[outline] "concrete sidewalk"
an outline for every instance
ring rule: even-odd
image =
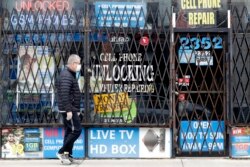
[[[66,166],[79,167],[250,167],[250,159],[240,159],[238,160],[226,158],[211,158],[208,157],[204,158],[186,158],[164,159],[95,159],[81,160],[77,160],[77,163],[69,165],[62,165],[59,160],[54,159],[52,160],[7,160],[1,159],[0,162],[0,166],[3,167],[58,167]]]

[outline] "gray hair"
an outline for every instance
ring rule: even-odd
[[[80,62],[81,58],[76,54],[71,54],[68,59],[67,64],[71,64],[78,61],[79,60]]]

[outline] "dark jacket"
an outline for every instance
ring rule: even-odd
[[[68,111],[76,112],[80,112],[80,103],[81,95],[76,77],[76,73],[67,68],[61,72],[59,77],[56,82],[57,94],[58,105],[59,111],[63,111],[70,112]]]

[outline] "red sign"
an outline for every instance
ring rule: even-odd
[[[186,75],[182,78],[178,78],[178,85],[181,86],[189,86],[190,80],[190,75]]]
[[[239,135],[250,135],[250,128],[246,127],[239,127],[235,128],[232,128],[232,135],[238,136]]]
[[[32,0],[22,0],[20,1],[16,1],[15,6],[16,9],[19,13],[22,10],[31,10],[35,11],[42,10],[48,10],[46,9],[53,10],[59,10],[57,11],[69,10],[70,6],[70,4],[68,0],[45,0],[41,1],[37,0],[36,1]]]
[[[141,37],[140,41],[140,45],[145,46],[147,46],[149,43],[149,38],[145,36],[143,37]]]
[[[249,144],[245,143],[239,143],[237,144],[233,144],[233,145],[237,150],[246,151],[248,150],[249,146]]]

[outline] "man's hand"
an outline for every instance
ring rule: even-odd
[[[68,114],[67,115],[66,120],[71,120],[73,115],[71,111],[66,113]]]

